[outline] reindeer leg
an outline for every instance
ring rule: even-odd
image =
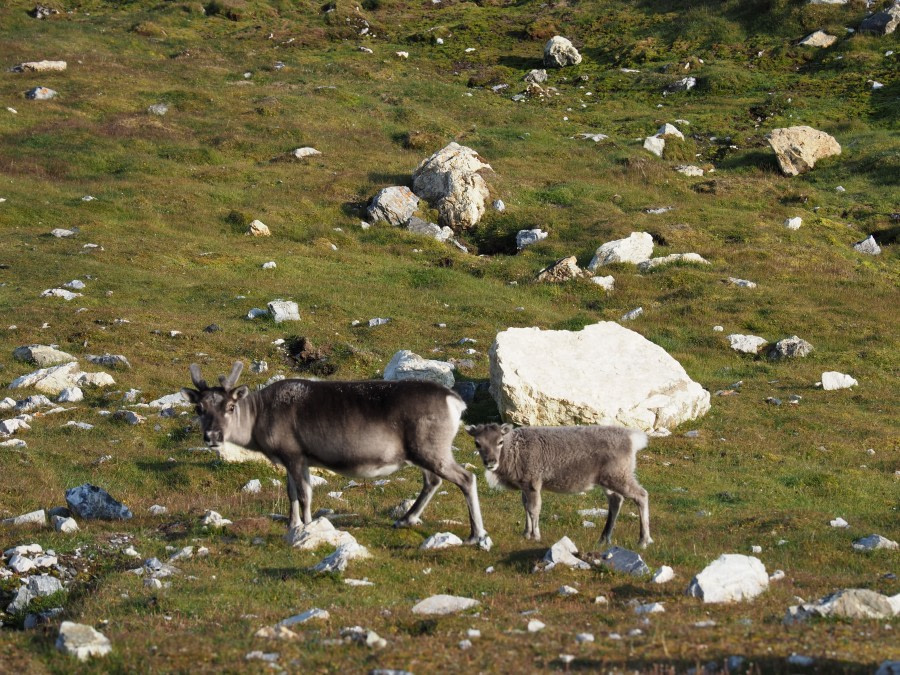
[[[420,516],[438,489],[442,482],[441,478],[429,471],[422,469],[423,477],[423,487],[419,495],[409,511],[394,523],[394,527],[408,527],[421,524]]]

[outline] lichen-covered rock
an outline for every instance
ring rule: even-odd
[[[550,67],[561,68],[572,65],[577,65],[581,63],[582,59],[580,54],[569,39],[561,36],[554,36],[545,44],[544,51],[544,63],[545,67]]]
[[[85,484],[66,490],[65,494],[67,505],[72,512],[84,519],[117,520],[123,520],[132,518],[132,512],[125,506],[110,495],[105,489],[89,484]]]
[[[776,360],[790,358],[800,358],[805,357],[811,353],[814,349],[810,343],[795,335],[778,341],[768,351],[768,358]]]
[[[807,126],[797,126],[793,127],[774,129],[767,137],[768,142],[775,152],[780,168],[785,175],[794,176],[804,173],[812,169],[818,160],[841,154],[841,146],[833,137],[826,133]]]
[[[13,352],[13,356],[18,360],[34,364],[41,368],[45,368],[51,366],[63,363],[70,363],[76,361],[75,357],[67,353],[52,347],[43,345],[28,345],[16,348]]]
[[[483,175],[494,170],[473,149],[453,142],[420,163],[412,175],[414,194],[438,208],[440,224],[457,230],[470,228],[479,222],[485,211],[485,205],[491,195]]]
[[[576,256],[569,256],[556,261],[547,267],[539,271],[536,277],[537,281],[541,282],[562,283],[583,276],[583,272],[577,263]]]
[[[617,424],[648,431],[677,426],[682,422],[699,417],[709,410],[710,394],[687,375],[682,366],[661,348],[637,333],[612,322],[600,322],[578,331],[542,330],[535,328],[511,328],[498,334],[490,350],[491,392],[505,421],[528,425]]]
[[[866,589],[843,589],[823,598],[814,603],[807,603],[790,607],[782,623],[791,624],[804,621],[812,617],[836,617],[848,619],[891,619],[895,614],[890,598],[874,591]]]
[[[432,238],[440,242],[446,242],[452,238],[454,233],[452,229],[446,226],[442,227],[436,224],[428,222],[412,215],[407,224],[407,230],[413,233]]]
[[[826,33],[822,30],[818,30],[800,40],[799,45],[823,48],[829,47],[837,41],[837,37]]]

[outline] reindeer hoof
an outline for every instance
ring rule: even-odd
[[[649,544],[653,542],[652,538],[649,538],[649,537],[644,540],[640,540],[639,543],[639,547],[642,549],[646,549]]]
[[[414,517],[409,518],[405,517],[395,521],[393,525],[395,529],[396,528],[404,528],[417,526],[422,524],[421,519]]]
[[[464,543],[468,545],[476,545],[481,549],[485,551],[489,551],[493,545],[491,538],[486,534],[480,536],[474,535],[468,538]]]

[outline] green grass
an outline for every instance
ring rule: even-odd
[[[683,670],[740,653],[754,672],[787,672],[791,652],[813,655],[822,670],[865,672],[896,653],[886,622],[819,621],[787,629],[780,622],[788,605],[854,586],[896,595],[895,553],[854,554],[851,539],[876,532],[898,540],[898,248],[893,242],[876,258],[862,258],[850,244],[896,227],[898,175],[897,57],[884,57],[892,39],[846,35],[866,13],[862,2],[829,8],[784,0],[741,2],[428,3],[370,0],[362,5],[224,0],[211,3],[86,0],[50,21],[29,18],[30,4],[16,0],[0,7],[5,67],[27,60],[66,59],[65,74],[0,74],[0,226],[4,235],[0,264],[0,385],[33,369],[10,356],[17,345],[51,342],[72,353],[123,353],[135,367],[114,373],[117,391],[93,391],[73,411],[35,418],[24,450],[0,450],[0,517],[63,504],[65,489],[87,481],[104,486],[137,514],[128,523],[83,523],[78,535],[0,529],[2,548],[34,540],[70,559],[79,546],[89,553],[65,601],[65,618],[98,626],[114,643],[113,655],[82,667],[87,672],[267,670],[243,657],[252,650],[277,651],[287,671],[364,672],[376,667],[473,672],[562,670],[559,653],[575,654],[572,670]],[[352,565],[345,576],[375,581],[368,589],[306,572],[324,555],[290,550],[267,514],[287,512],[286,495],[266,466],[222,466],[205,453],[189,415],[128,427],[98,414],[121,406],[121,393],[134,386],[148,401],[188,384],[187,364],[199,361],[210,378],[237,360],[267,359],[272,371],[301,375],[272,341],[302,335],[329,350],[335,378],[377,378],[399,348],[436,358],[474,358],[459,378],[486,383],[489,347],[497,332],[512,326],[576,329],[641,306],[646,313],[629,326],[664,347],[711,393],[743,379],[739,395],[713,398],[711,412],[642,452],[637,474],[651,495],[655,544],[645,554],[649,566],[673,565],[679,578],[662,588],[601,571],[530,574],[548,545],[567,534],[584,550],[596,550],[598,529],[584,529],[576,510],[602,505],[602,494],[545,496],[541,545],[521,539],[523,513],[518,495],[481,489],[484,516],[496,548],[424,554],[417,545],[434,531],[465,531],[466,507],[455,487],[435,499],[417,530],[392,530],[388,510],[419,490],[417,470],[403,470],[387,486],[346,489],[346,504],[324,496],[348,482],[333,476],[314,504],[356,514],[344,524],[374,555]],[[382,225],[364,231],[358,225],[369,197],[386,185],[407,184],[418,162],[454,139],[477,150],[494,167],[490,190],[509,207],[460,234],[480,258]],[[554,287],[532,283],[537,270],[568,254],[586,266],[599,244],[636,230],[654,234],[657,255],[696,250],[711,266],[669,266],[644,274],[615,265],[616,290],[608,295],[585,280]],[[759,544],[766,567],[788,575],[751,604],[711,608],[682,596],[689,578],[722,552],[747,552]],[[781,177],[764,137],[771,128],[805,123],[835,135],[844,151],[797,179]],[[57,624],[21,632],[17,617],[1,616],[0,664],[21,672],[71,672],[74,663],[53,650]],[[208,545],[211,556],[183,561],[170,589],[148,590],[109,541],[124,532],[144,558],[168,556],[165,546]],[[580,66],[548,73],[559,95],[520,103],[510,101],[556,31],[573,39],[585,58]],[[723,335],[750,332],[774,341],[797,333],[816,347],[807,359],[779,364],[733,353]],[[302,629],[296,642],[268,644],[252,636],[258,628],[314,606],[330,610],[330,621]],[[444,592],[478,598],[482,607],[459,616],[422,620],[408,610],[418,599]],[[243,317],[275,297],[298,301],[303,321],[286,327]],[[674,120],[688,138],[660,160],[643,151],[639,139]],[[390,642],[385,651],[323,643],[351,624],[372,628]],[[848,372],[861,382],[853,391],[823,392],[813,386],[825,370]],[[88,283],[83,297],[68,303],[38,295],[75,277]],[[821,26],[841,38],[827,51],[797,47],[796,41]],[[209,507],[236,521],[230,532],[206,533],[196,523]],[[538,226],[550,238],[515,256],[515,232]],[[494,401],[481,389],[466,421],[498,419]],[[667,611],[643,626],[627,603],[663,601]],[[628,506],[617,529],[617,544],[634,546],[638,525]],[[25,101],[23,91],[40,83],[60,92],[53,102]],[[696,90],[663,96],[664,87],[688,74],[699,78]],[[242,234],[254,217],[269,225],[274,236],[258,240]],[[323,154],[301,162],[282,161],[285,154],[307,144]],[[521,635],[533,608],[548,628],[533,637]],[[672,171],[681,162],[717,171],[689,179]],[[458,436],[458,459],[476,464],[469,437]],[[261,495],[241,495],[240,486],[253,477],[265,484]],[[483,631],[468,652],[457,647],[470,627]],[[727,286],[729,275],[757,281],[755,291]],[[610,139],[597,144],[572,138],[579,132],[606,133]],[[75,240],[51,238],[54,227],[79,227]],[[607,636],[637,627],[645,635],[616,642]],[[93,432],[61,427],[68,419],[95,423]],[[393,320],[376,329],[351,324],[378,316]],[[479,355],[465,356],[460,337],[474,337]],[[145,113],[157,101],[171,106],[164,118]],[[556,597],[563,583],[580,588],[574,599]],[[849,532],[827,527],[838,514],[851,523]],[[805,222],[795,233],[780,224],[794,215]],[[597,642],[577,645],[577,632],[593,632]],[[160,518],[146,513],[157,502],[170,510]],[[643,212],[658,205],[674,209],[659,216]],[[243,379],[261,385],[272,372]]]

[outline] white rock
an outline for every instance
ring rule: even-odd
[[[406,186],[392,186],[380,190],[373,198],[367,209],[367,218],[370,222],[387,221],[390,225],[397,226],[405,225],[414,214],[418,207],[419,197]]]
[[[503,200],[497,198],[492,204],[492,208],[498,212],[503,212],[506,210],[506,206]]]
[[[453,373],[454,368],[452,364],[442,361],[425,359],[408,350],[401,350],[396,352],[386,367],[384,373],[384,379],[388,381],[417,380],[436,382],[450,388],[454,387],[455,379]]]
[[[784,220],[784,225],[787,229],[794,230],[798,230],[802,225],[802,217],[792,217]]]
[[[258,479],[251,479],[241,488],[241,492],[249,494],[257,494],[261,492],[261,481]]]
[[[562,597],[569,597],[580,594],[578,590],[572,586],[564,585],[558,589],[557,594]]]
[[[608,135],[600,133],[578,133],[574,137],[583,140],[590,140],[596,143],[608,139]]]
[[[25,97],[30,100],[49,100],[56,97],[57,93],[56,91],[47,87],[39,86],[30,89],[25,92]]]
[[[50,234],[57,238],[66,238],[71,237],[76,235],[75,231],[63,228],[54,228]]]
[[[151,515],[158,516],[167,513],[168,509],[164,506],[155,504],[149,507],[148,511]]]
[[[268,261],[268,262],[262,264],[262,269],[274,269],[277,267],[277,263],[274,261]]]
[[[437,550],[464,545],[463,541],[456,535],[450,532],[445,532],[441,533],[437,533],[427,538],[420,546],[420,550]]]
[[[651,234],[644,232],[632,232],[629,236],[623,239],[616,240],[605,243],[597,249],[593,258],[586,269],[592,271],[601,266],[616,263],[632,263],[637,264],[649,260],[653,250],[653,240]]]
[[[702,168],[692,165],[679,165],[675,167],[675,171],[683,175],[691,177],[701,177],[704,175],[704,171]]]
[[[767,136],[767,140],[775,152],[778,162],[783,173],[788,176],[795,176],[812,169],[818,160],[828,157],[841,154],[841,147],[833,137],[828,134],[806,126],[795,126],[795,127],[775,129]]]
[[[601,555],[600,562],[603,566],[618,572],[629,574],[633,576],[644,576],[650,574],[650,570],[641,556],[637,553],[617,546],[613,546]]]
[[[749,600],[764,592],[768,587],[769,579],[764,566],[760,560],[754,557],[737,554],[724,554],[692,579],[686,591],[687,595],[700,598],[706,603],[726,603]]]
[[[300,321],[299,309],[296,302],[283,300],[271,300],[267,305],[268,311],[275,323],[279,323],[287,321]]]
[[[606,276],[595,276],[590,278],[591,282],[599,286],[608,292],[614,291],[615,285],[615,280],[613,276],[610,275]]]
[[[70,363],[76,361],[75,357],[67,353],[50,346],[33,344],[16,348],[13,352],[13,357],[18,360],[33,363],[41,368],[45,368],[64,363]]]
[[[485,204],[489,198],[489,190],[483,175],[494,170],[471,148],[452,142],[420,163],[413,173],[413,190],[418,197],[426,200],[438,209],[440,224],[458,230],[472,227],[481,219],[485,210]]]
[[[14,517],[5,519],[4,519],[1,524],[13,526],[34,525],[45,526],[47,522],[46,512],[42,509],[40,509]]]
[[[301,159],[312,156],[321,155],[322,153],[316,149],[312,147],[307,147],[296,148],[291,154],[295,159]]]
[[[620,321],[632,321],[638,318],[643,315],[644,311],[642,307],[639,307],[634,309],[627,312],[620,317]]]
[[[290,546],[304,550],[314,550],[323,546],[332,546],[336,547],[346,543],[356,543],[355,537],[348,532],[336,529],[332,523],[325,516],[313,520],[301,528],[295,528],[285,536]]]
[[[877,534],[873,534],[866,537],[862,538],[853,542],[853,549],[860,551],[868,551],[881,549],[894,550],[898,550],[898,543],[894,541]]]
[[[849,523],[841,517],[837,517],[829,522],[830,526],[834,528],[849,528]]]
[[[663,565],[654,574],[652,578],[653,583],[662,584],[672,580],[675,576],[673,568]]]
[[[83,662],[92,657],[105,655],[113,650],[108,638],[90,626],[67,621],[63,621],[60,627],[60,631],[56,643],[56,649],[63,652],[74,656]]]
[[[743,288],[753,289],[757,287],[756,283],[751,281],[732,277],[728,277],[728,283],[731,285]]]
[[[78,532],[80,528],[74,518],[58,516],[53,516],[53,524],[56,531],[68,534]]]
[[[516,236],[516,245],[518,252],[529,246],[548,238],[548,233],[540,229],[530,229],[528,230],[520,230]]]
[[[849,388],[858,385],[858,381],[849,375],[834,371],[828,371],[822,373],[821,379],[822,389],[828,391]]]
[[[168,113],[169,109],[168,105],[164,103],[158,103],[150,105],[147,109],[147,113],[152,115],[159,116],[164,116]]]
[[[113,377],[107,373],[103,372],[89,373],[84,372],[80,373],[75,381],[76,385],[82,387],[96,387],[100,388],[115,385],[115,381]]]
[[[76,386],[77,378],[82,374],[79,370],[77,361],[38,370],[32,373],[14,379],[9,385],[9,389],[22,388],[33,388],[43,393],[56,395],[69,387]]]
[[[544,331],[537,328],[511,328],[498,334],[490,350],[491,392],[505,421],[527,425],[617,424],[647,431],[672,427],[705,414],[709,409],[710,394],[697,383],[691,380],[681,365],[661,348],[637,333],[612,322],[601,322],[577,331]]]
[[[255,219],[250,223],[246,234],[253,236],[270,236],[271,232],[267,225],[260,221]]]
[[[806,603],[789,608],[782,622],[788,625],[798,622],[802,622],[811,617],[836,617],[848,619],[891,619],[896,613],[892,600],[893,599],[868,589],[843,589],[823,598],[814,603]]]
[[[63,299],[69,301],[78,297],[82,297],[82,294],[73,292],[62,288],[54,288],[50,289],[47,289],[41,293],[40,297],[58,297]]]
[[[656,136],[661,138],[672,137],[680,140],[684,140],[684,135],[678,128],[671,124],[667,123],[661,126],[657,131]]]
[[[19,574],[25,574],[36,568],[36,566],[33,560],[21,554],[17,553],[11,556],[7,563],[8,568]]]
[[[318,608],[311,609],[278,622],[277,626],[288,627],[304,623],[313,620],[329,621],[330,617],[330,613],[326,610]]]
[[[655,613],[664,613],[665,609],[663,605],[657,601],[653,603],[637,605],[634,609],[635,613],[639,615]]]
[[[529,633],[535,633],[542,630],[547,626],[539,620],[535,619],[530,619],[527,625],[527,629]]]
[[[214,529],[219,529],[225,526],[232,524],[232,521],[222,517],[218,512],[211,510],[207,510],[201,520],[201,525],[213,528]]]
[[[14,72],[31,72],[35,73],[52,72],[61,72],[66,70],[68,62],[59,60],[42,60],[38,61],[24,62],[10,69]]]
[[[403,59],[408,59],[409,55],[409,53],[405,51],[399,51],[395,52],[396,56]]]
[[[82,390],[77,386],[75,387],[68,387],[62,391],[57,399],[57,402],[79,402],[83,400],[84,396]]]
[[[580,644],[587,643],[591,643],[595,642],[595,636],[590,633],[578,633],[575,637],[576,642]]]
[[[545,67],[550,67],[561,68],[572,65],[577,65],[582,62],[582,57],[569,39],[558,35],[551,38],[545,45],[543,58]]]
[[[82,281],[75,279],[64,284],[64,287],[74,290],[81,290],[85,288],[85,284]]]
[[[638,269],[643,272],[661,266],[679,262],[684,263],[691,263],[708,265],[711,263],[696,253],[677,253],[661,257],[654,258],[638,263]]]
[[[759,351],[768,341],[763,338],[752,335],[732,334],[727,336],[732,349],[739,352],[750,354],[757,354]]]
[[[869,235],[867,238],[854,244],[853,247],[857,252],[869,255],[879,255],[881,252],[881,248],[875,240],[873,235]]]
[[[153,408],[162,409],[173,407],[190,407],[191,405],[180,392],[177,392],[172,394],[166,395],[152,401],[148,405]]]
[[[659,157],[662,157],[665,146],[665,139],[657,136],[649,136],[644,139],[643,146],[646,150]]]
[[[799,45],[823,48],[829,47],[837,41],[837,37],[826,33],[825,31],[817,30],[799,41]]]
[[[350,560],[370,558],[372,556],[365,547],[361,545],[354,539],[353,541],[340,544],[332,554],[313,567],[312,570],[317,572],[324,573],[343,572],[346,568]]]
[[[0,436],[7,436],[22,431],[30,430],[31,428],[26,422],[21,419],[15,418],[12,418],[0,421]]]
[[[445,615],[454,613],[478,606],[480,602],[476,600],[462,597],[442,594],[435,595],[421,601],[412,607],[412,613],[422,615]]]
[[[576,557],[578,550],[574,543],[565,535],[549,549],[544,556],[543,560],[546,564],[543,568],[544,571],[549,571],[559,565],[569,567],[573,569],[585,570],[590,569],[590,564]]]

